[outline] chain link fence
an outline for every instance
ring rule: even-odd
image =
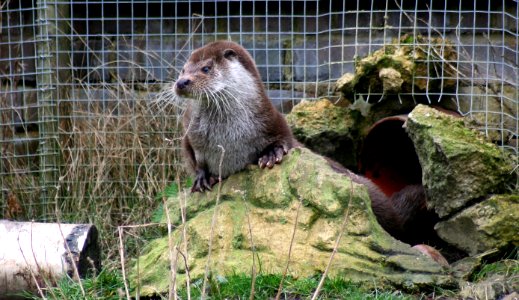
[[[476,127],[497,144],[517,157],[519,149],[519,6],[517,1],[411,1],[397,0],[375,1],[178,1],[140,0],[126,1],[104,0],[57,1],[45,0],[3,0],[0,5],[0,169],[2,192],[0,207],[4,218],[45,220],[68,219],[92,220],[92,215],[117,224],[151,217],[134,207],[157,206],[156,195],[182,174],[177,151],[179,147],[179,129],[176,109],[154,101],[160,91],[172,81],[192,50],[215,39],[230,39],[242,44],[255,58],[271,99],[281,111],[286,112],[302,98],[333,97],[335,81],[347,72],[353,72],[358,59],[410,35],[412,45],[430,54],[451,44],[456,55],[447,57],[430,55],[427,62],[445,67],[417,76],[413,80],[455,82],[450,89],[426,87],[409,93],[432,104],[450,102],[454,110],[475,121]],[[374,92],[364,99],[380,99]],[[456,72],[443,71],[454,64]]]

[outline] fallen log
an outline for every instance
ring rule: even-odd
[[[0,300],[7,299],[15,299],[15,295],[25,292],[40,294],[43,288],[55,285],[56,281],[65,276],[77,279],[83,277],[91,271],[100,269],[100,250],[97,238],[98,234],[94,224],[67,224],[53,223],[19,222],[0,220]]]

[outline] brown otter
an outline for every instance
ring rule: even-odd
[[[349,176],[354,182],[362,184],[367,187],[372,204],[372,209],[380,225],[389,233],[393,236],[407,243],[412,244],[426,243],[441,244],[439,238],[434,230],[434,225],[438,220],[437,215],[431,210],[427,208],[425,191],[422,185],[418,184],[406,186],[398,192],[389,197],[373,182],[369,179],[363,176],[354,173],[333,160],[326,158],[330,165],[336,172]]]
[[[184,66],[178,79],[175,84],[175,91],[178,96],[190,99],[187,110],[184,114],[183,124],[186,134],[183,143],[184,154],[196,174],[192,192],[209,190],[217,181],[219,175],[224,178],[243,169],[247,164],[258,163],[261,168],[271,168],[282,160],[283,156],[294,146],[295,140],[284,118],[273,106],[268,98],[254,61],[248,52],[238,44],[228,41],[216,41],[194,51]],[[219,172],[220,157],[219,144],[225,149],[221,172]]]
[[[227,41],[216,41],[196,50],[191,54],[174,86],[177,96],[188,99],[188,106],[183,119],[183,125],[186,132],[183,141],[184,154],[196,176],[191,192],[202,192],[210,189],[218,180],[218,175],[224,178],[241,170],[249,164],[258,163],[261,168],[271,167],[280,162],[290,148],[301,145],[295,140],[284,118],[273,106],[268,98],[255,63],[249,53],[238,44]],[[331,166],[338,172],[349,176],[353,181],[366,185],[370,195],[373,210],[379,222],[385,230],[394,236],[401,238],[406,236],[405,231],[415,226],[413,215],[428,214],[425,203],[425,197],[422,186],[410,188],[405,192],[396,194],[390,200],[371,180],[353,173],[333,160],[328,159]],[[219,174],[220,155],[219,144],[226,150],[222,165],[221,174]]]

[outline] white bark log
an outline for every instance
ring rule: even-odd
[[[18,294],[23,291],[27,291],[37,294],[39,289],[53,285],[56,281],[64,276],[75,278],[84,276],[90,270],[100,268],[100,252],[97,240],[97,231],[94,225],[86,224],[69,224],[22,222],[16,222],[0,220],[0,299],[14,299],[13,294]]]

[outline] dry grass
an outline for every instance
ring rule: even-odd
[[[174,111],[170,116],[163,110],[153,111],[145,100],[126,101],[121,100],[114,103],[118,113],[99,110],[91,110],[87,113],[74,111],[76,118],[72,121],[70,131],[61,133],[67,138],[62,140],[62,152],[64,161],[60,179],[60,200],[56,210],[62,214],[65,220],[77,222],[93,222],[101,232],[101,243],[105,252],[105,260],[116,261],[117,251],[117,226],[148,223],[154,210],[163,201],[156,196],[162,192],[167,184],[175,179],[176,173],[181,170],[178,154],[178,143],[179,129]]]
[[[171,100],[171,94],[166,91],[157,97],[152,95],[164,87],[153,83],[153,78],[147,69],[135,65],[126,81],[111,72],[109,81],[102,83],[90,82],[91,75],[108,66],[134,62],[118,60],[102,65],[86,74],[74,73],[73,85],[64,85],[60,87],[55,116],[49,123],[55,122],[58,132],[45,132],[41,122],[34,128],[23,128],[23,132],[18,132],[14,126],[15,119],[20,119],[23,127],[27,120],[28,108],[24,94],[20,104],[12,98],[18,95],[10,91],[17,91],[16,82],[2,82],[0,88],[0,147],[2,158],[0,165],[3,198],[10,201],[0,202],[0,211],[4,218],[16,220],[32,220],[50,222],[93,223],[98,229],[104,269],[111,271],[124,269],[125,260],[123,254],[127,257],[136,257],[141,246],[156,233],[165,229],[160,226],[140,226],[135,224],[148,224],[156,211],[164,202],[161,196],[166,187],[177,178],[186,178],[179,154],[181,131],[178,120],[179,108],[165,100]],[[58,159],[53,170],[44,170],[40,167],[43,159],[51,156]],[[49,140],[57,141],[55,151],[43,154],[41,144]],[[35,148],[17,149],[19,139],[30,139]],[[159,60],[159,55],[136,48],[132,50],[150,59]],[[130,79],[137,74],[149,78],[151,83],[139,83]],[[91,59],[99,59],[95,51],[90,51]],[[37,112],[41,103],[30,103]],[[49,173],[53,176],[52,182],[44,181]],[[173,71],[171,60],[164,63]],[[27,155],[20,157],[21,149]],[[40,122],[37,114],[35,121]]]
[[[3,206],[4,217],[12,219],[71,222],[78,223],[93,223],[98,227],[105,262],[117,261],[117,227],[123,225],[147,223],[163,199],[156,198],[176,176],[183,175],[178,153],[180,129],[177,119],[178,112],[175,107],[159,107],[157,103],[143,98],[144,93],[138,94],[128,89],[116,91],[111,102],[101,102],[91,101],[87,104],[73,102],[69,107],[68,119],[62,118],[60,123],[59,142],[61,157],[56,185],[57,193],[50,198],[41,198],[41,180],[42,172],[37,163],[42,154],[34,153],[36,164],[31,164],[17,157],[14,142],[2,145],[3,157],[2,171],[10,175],[2,177],[2,186],[5,198],[12,199]],[[17,136],[9,126],[2,126],[2,136],[4,141],[14,140]],[[2,110],[2,119],[7,121],[10,117],[11,111]],[[127,246],[131,248],[139,241],[129,241]],[[35,136],[32,132],[26,131],[22,136]],[[5,94],[1,101],[7,105]]]

